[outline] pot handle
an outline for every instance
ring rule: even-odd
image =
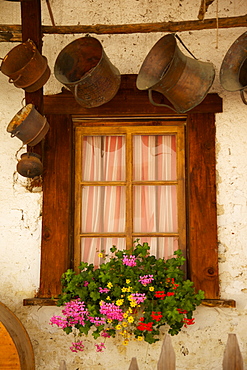
[[[20,79],[21,77],[21,75],[20,75],[14,80],[10,78],[9,79],[9,83],[14,83]]]
[[[246,92],[245,90],[241,90],[240,93],[243,103],[247,105],[247,101],[244,95]]]
[[[75,98],[79,101],[85,102],[83,101],[87,102],[87,100],[79,98],[78,95],[78,85],[79,84],[75,85],[74,94],[75,94]],[[90,97],[89,98],[90,100]]]
[[[154,105],[155,106],[161,107],[165,107],[169,108],[175,112],[177,113],[177,112],[174,107],[164,104],[155,103],[152,96],[152,91],[150,88],[148,91],[148,95],[150,103]]]
[[[16,131],[15,133],[11,133],[11,137],[13,137],[17,136],[20,132],[21,131]]]

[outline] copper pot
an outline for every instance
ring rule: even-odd
[[[169,34],[162,37],[153,47],[145,59],[138,74],[136,84],[138,89],[143,90],[148,90],[150,102],[154,105],[159,106],[165,106],[179,113],[187,112],[199,104],[205,97],[213,82],[215,75],[215,71],[212,63],[202,62],[184,55],[177,46],[176,38],[174,34]],[[152,92],[153,90],[161,93],[171,102],[172,106],[164,104],[158,104],[153,101]]]
[[[119,71],[110,61],[106,55],[100,42],[95,38],[86,36],[78,39],[69,44],[61,51],[56,60],[54,68],[54,73],[57,80],[71,90],[74,95],[77,102],[84,107],[87,108],[97,107],[110,101],[115,95],[119,89],[121,78]]]
[[[17,172],[24,177],[33,178],[42,174],[43,170],[43,166],[41,160],[41,156],[35,153],[29,152],[21,154],[21,158],[18,162],[17,167]]]
[[[19,111],[13,118],[10,122],[7,128],[7,132],[11,133],[11,137],[16,137],[23,141],[23,145],[35,146],[37,144],[44,138],[49,129],[49,124],[44,116],[41,115],[35,108],[33,104],[28,104]]]

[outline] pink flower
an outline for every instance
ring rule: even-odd
[[[90,317],[87,319],[89,319],[91,323],[92,323],[96,326],[104,325],[106,322],[105,318],[94,317]]]
[[[99,292],[102,293],[107,293],[111,290],[107,288],[103,288],[99,287]]]
[[[100,314],[105,315],[106,315],[107,319],[111,319],[121,321],[123,320],[123,310],[113,303],[105,303],[104,301],[100,308]]]
[[[106,348],[103,342],[99,343],[101,344],[95,344],[96,348],[97,353],[98,352],[102,352],[104,348],[105,349]]]
[[[83,351],[84,350],[84,346],[82,341],[78,341],[76,342],[72,342],[72,347],[71,345],[70,349],[72,352],[76,352]]]
[[[140,276],[139,281],[140,283],[141,281],[141,284],[145,286],[145,285],[149,284],[154,280],[153,275],[143,275],[145,276]]]
[[[53,325],[57,325],[59,327],[64,328],[68,326],[68,324],[67,319],[60,316],[53,316],[50,320],[50,324]]]
[[[131,296],[132,300],[133,300],[138,304],[143,303],[146,298],[146,297],[145,293],[132,293]]]
[[[128,266],[132,266],[130,267],[136,266],[136,257],[134,255],[130,255],[128,258],[126,255],[124,255],[123,260],[123,264],[127,265]]]
[[[108,333],[106,333],[108,332],[104,330],[101,334],[101,336],[106,338],[110,338],[110,334]]]
[[[89,285],[89,282],[88,281],[84,281],[84,285],[85,287]]]

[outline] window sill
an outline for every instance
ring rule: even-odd
[[[58,299],[54,298],[55,299],[47,298],[28,298],[23,300],[23,306],[56,306]],[[234,300],[214,299],[204,299],[201,304],[204,306],[211,307],[217,307],[232,308],[236,307],[236,303]]]

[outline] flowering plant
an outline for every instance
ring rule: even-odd
[[[70,269],[62,275],[62,293],[59,297],[58,306],[63,305],[62,316],[53,316],[50,321],[51,325],[56,325],[64,330],[68,334],[73,332],[77,336],[87,335],[90,331],[94,339],[112,337],[119,335],[123,338],[123,344],[128,344],[130,339],[143,340],[149,343],[153,343],[159,340],[160,327],[165,324],[169,326],[169,334],[177,335],[183,326],[194,324],[193,311],[200,303],[204,296],[202,291],[196,293],[191,280],[184,280],[184,273],[181,267],[185,261],[180,249],[174,252],[175,257],[165,260],[149,254],[150,247],[147,243],[139,244],[137,239],[137,245],[131,250],[119,251],[114,245],[110,250],[112,254],[110,258],[103,253],[98,253],[101,258],[108,259],[97,268],[92,264],[81,262],[78,275]],[[83,342],[79,339],[74,342],[70,348],[73,352],[82,351],[84,347]],[[102,342],[96,345],[96,351],[103,351],[106,345]]]

